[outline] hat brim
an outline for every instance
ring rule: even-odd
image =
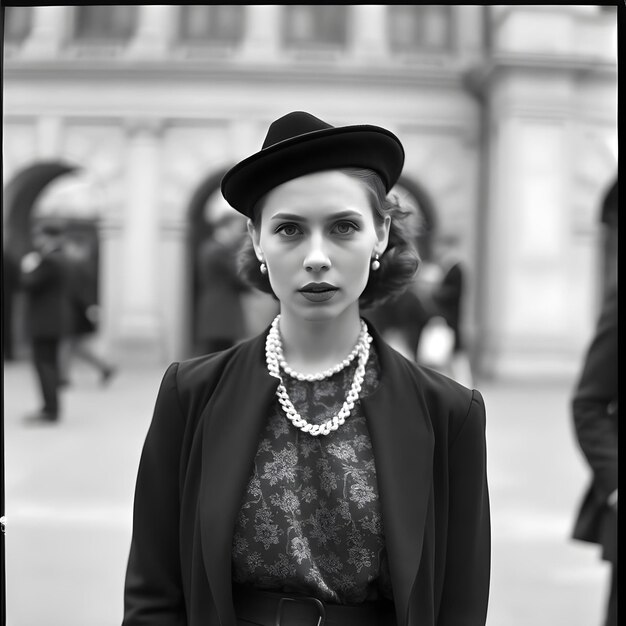
[[[357,125],[320,130],[303,134],[274,144],[254,154],[235,165],[222,178],[221,189],[225,198],[231,206],[248,217],[252,217],[253,207],[263,195],[275,187],[291,179],[318,171],[348,167],[359,167],[372,169],[379,174],[387,192],[391,189],[400,176],[404,162],[404,150],[398,138],[392,133],[384,128],[368,125]]]

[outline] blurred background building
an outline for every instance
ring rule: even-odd
[[[483,376],[572,376],[592,329],[605,270],[600,214],[617,177],[617,7],[584,5],[79,5],[65,6],[4,7],[3,226],[5,251],[17,258],[30,248],[29,224],[40,215],[55,214],[67,218],[69,230],[91,241],[102,313],[101,340],[117,358],[170,362],[193,354],[197,283],[193,259],[204,236],[210,233],[211,212],[224,210],[218,189],[221,176],[232,164],[260,148],[269,122],[291,110],[306,110],[335,125],[375,123],[395,131],[406,147],[406,163],[397,191],[416,207],[422,226],[421,253],[429,256],[429,239],[436,233],[459,235],[470,278],[463,321],[475,370]],[[271,308],[264,296],[252,294],[247,302],[251,333],[263,329]],[[21,333],[18,296],[12,323],[18,346],[27,349]]]

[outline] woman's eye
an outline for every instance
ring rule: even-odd
[[[356,225],[351,222],[344,222],[346,221],[337,223],[334,227],[335,232],[340,235],[347,235],[353,232],[358,229]]]
[[[276,232],[284,235],[288,237],[292,237],[298,234],[299,230],[296,225],[292,224],[283,224],[277,228]]]

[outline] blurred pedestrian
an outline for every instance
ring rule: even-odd
[[[2,352],[3,360],[10,361],[14,359],[15,355],[15,342],[13,322],[13,312],[15,296],[20,287],[20,264],[13,254],[3,245],[2,270]]]
[[[415,361],[422,330],[433,313],[429,300],[423,298],[419,288],[419,277],[423,264],[421,258],[420,269],[405,291],[369,310],[365,310],[364,314],[375,326],[387,343],[408,359]],[[406,207],[410,214],[406,221],[405,231],[408,237],[412,237],[416,248],[419,250],[420,232],[419,220],[415,217],[416,209],[407,202]]]
[[[575,539],[599,544],[602,548],[602,558],[611,564],[612,572],[605,626],[617,626],[617,555],[618,477],[618,320],[618,297],[616,285],[608,293],[599,319],[594,337],[587,351],[582,370],[572,401],[572,414],[577,440],[592,472],[591,482],[585,493],[576,521],[573,533]]]
[[[246,236],[245,219],[237,212],[229,208],[214,221],[212,236],[203,242],[199,248],[197,264],[199,291],[196,315],[196,338],[201,355],[227,349],[242,339],[246,334],[244,314],[241,294],[249,288],[240,277],[237,268],[237,256],[242,240]]]
[[[35,222],[32,231],[32,241],[34,249],[21,259],[21,283],[26,293],[27,315],[27,328],[32,344],[32,359],[40,385],[43,402],[41,410],[27,418],[29,421],[56,422],[60,417],[59,394],[60,371],[59,366],[59,348],[61,340],[68,333],[69,319],[68,271],[62,244],[64,234],[62,224],[56,221]]]
[[[459,240],[457,236],[451,234],[437,235],[433,243],[433,263],[430,268],[430,292],[433,314],[433,327],[436,328],[436,323],[441,317],[452,331],[452,341],[451,350],[448,356],[447,363],[443,368],[445,373],[467,387],[473,387],[473,377],[465,340],[462,329],[462,314],[465,292],[466,272],[459,253]]]
[[[422,332],[426,324],[432,315],[432,311],[415,288],[409,287],[406,291],[395,298],[365,312],[365,314],[380,332],[385,341],[410,360],[416,361],[417,350]]]
[[[616,179],[607,192],[601,207],[600,216],[603,256],[602,287],[601,292],[604,298],[609,290],[610,290],[617,284],[618,274],[618,185]]]
[[[359,311],[403,291],[412,280],[420,259],[403,226],[407,212],[389,192],[400,175],[404,160],[403,144],[388,129],[368,125],[335,127],[305,112],[292,112],[271,123],[261,150],[231,168],[222,179],[222,192],[230,204],[248,218],[250,238],[243,257],[243,273],[255,287],[278,297],[281,312],[263,333],[224,352],[172,364],[164,375],[141,457],[135,494],[133,532],[126,579],[124,626],[180,624],[188,626],[304,624],[436,626],[485,625],[490,571],[490,528],[485,449],[485,411],[481,393],[419,366],[392,349]]]
[[[577,515],[573,532],[573,539],[599,544],[602,549],[601,558],[611,563],[611,578],[604,626],[617,626],[617,580],[618,556],[617,539],[618,505],[618,297],[617,270],[617,242],[618,218],[617,185],[613,186],[602,208],[601,221],[605,230],[605,250],[607,254],[607,261],[603,278],[602,306],[594,336],[588,348],[573,397],[571,408],[576,438],[592,473],[591,482],[585,493]]]
[[[91,259],[89,243],[67,236],[63,246],[68,268],[68,292],[70,303],[70,316],[67,335],[61,345],[60,355],[61,375],[61,385],[69,385],[71,378],[72,363],[77,358],[93,367],[99,373],[101,383],[106,385],[117,370],[111,363],[97,352],[92,343],[98,328],[99,318],[99,308],[97,302],[97,283],[96,270]]]

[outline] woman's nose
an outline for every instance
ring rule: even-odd
[[[318,272],[331,267],[331,262],[326,250],[323,239],[322,237],[311,237],[310,244],[303,263],[306,270],[309,271]]]

